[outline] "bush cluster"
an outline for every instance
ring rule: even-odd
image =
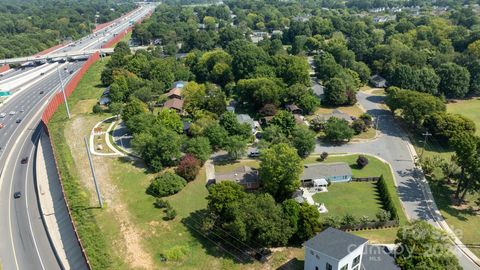
[[[399,218],[398,214],[393,202],[392,196],[389,191],[385,180],[383,176],[383,174],[377,182],[377,187],[383,207],[384,209],[390,213],[390,219],[393,220],[398,220]]]
[[[172,195],[178,192],[185,187],[187,183],[185,179],[175,174],[169,172],[165,172],[153,180],[150,185],[147,189],[147,194],[157,197],[162,197]]]

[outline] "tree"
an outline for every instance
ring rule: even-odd
[[[245,40],[235,40],[228,45],[227,51],[231,54],[233,58],[232,65],[232,69],[236,80],[238,80],[250,77],[255,71],[257,67],[269,61],[269,56],[263,50],[252,43]]]
[[[147,112],[147,110],[144,104],[144,103],[137,99],[133,98],[125,105],[122,111],[122,118],[124,121],[128,121],[131,117],[135,116],[135,115]]]
[[[300,185],[299,177],[302,171],[301,161],[295,149],[284,143],[280,143],[272,146],[262,151],[260,156],[261,164],[260,162],[259,177],[263,188],[275,198],[279,202],[283,201],[291,197],[291,195]]]
[[[289,111],[282,110],[274,116],[270,122],[270,125],[275,125],[279,127],[284,134],[289,135],[293,130],[296,125],[296,122],[294,117],[292,113],[288,112]]]
[[[297,152],[300,157],[305,158],[315,149],[316,135],[313,131],[310,130],[307,126],[303,125],[296,125],[292,132],[292,144],[297,150]]]
[[[440,65],[436,71],[440,78],[440,82],[438,87],[440,92],[444,94],[447,98],[462,98],[468,93],[469,89],[470,75],[467,69],[458,65],[454,63],[445,63]]]
[[[434,227],[425,221],[421,220],[417,220],[409,223],[403,226],[398,230],[395,242],[400,245],[398,250],[402,252],[397,252],[396,262],[401,268],[406,270],[423,269],[454,269],[458,270],[462,269],[457,259],[450,250],[451,242],[446,234],[442,231]]]
[[[429,114],[425,119],[423,125],[438,141],[444,145],[448,144],[450,138],[452,138],[455,134],[459,134],[464,132],[474,134],[476,129],[475,124],[472,120],[461,115],[441,112]]]
[[[421,127],[426,116],[436,112],[446,112],[446,105],[438,98],[432,95],[409,90],[404,90],[394,87],[387,88],[387,95],[385,102],[392,112],[393,113],[400,109],[403,117],[407,123],[414,127]]]
[[[231,136],[227,137],[222,149],[226,150],[231,159],[236,160],[243,156],[246,152],[247,144],[243,137],[237,135]]]
[[[327,120],[324,130],[325,134],[325,140],[336,143],[340,143],[343,142],[348,141],[353,137],[354,133],[355,132],[351,129],[346,120],[333,117],[332,117]]]
[[[459,200],[459,204],[464,200],[466,193],[479,188],[479,184],[478,176],[480,172],[480,138],[471,133],[462,132],[454,135],[450,140],[450,143],[455,152],[456,156],[455,160],[461,169],[460,179],[457,184],[457,188],[455,194],[455,198]]]
[[[304,203],[300,204],[299,218],[297,227],[298,227],[295,237],[301,242],[305,241],[309,239],[319,232],[320,228],[320,224],[319,217],[320,219],[320,214],[315,206]]]
[[[252,79],[243,79],[238,81],[235,90],[238,96],[240,102],[248,103],[251,107],[259,109],[268,104],[272,104],[276,106],[280,105],[281,101],[282,93],[282,89],[280,85],[276,82],[271,79],[267,78],[256,78]]]
[[[326,103],[333,106],[343,105],[347,103],[348,98],[345,83],[339,78],[331,78],[333,79],[327,81],[324,88],[324,99],[325,103]]]
[[[147,194],[157,197],[162,197],[172,195],[178,192],[185,187],[187,182],[181,177],[175,174],[169,172],[165,172],[153,180],[147,189]]]
[[[228,136],[228,132],[221,126],[217,123],[210,125],[205,128],[204,135],[209,139],[211,146],[215,149],[223,148],[226,142]]]
[[[196,137],[190,139],[186,141],[184,148],[184,152],[188,154],[190,154],[196,158],[202,163],[203,163],[207,160],[208,160],[212,152],[212,147],[211,149],[210,141],[205,137]]]
[[[184,103],[184,107],[187,112],[191,114],[195,114],[198,110],[206,110],[212,112],[218,116],[222,114],[226,109],[226,105],[225,101],[226,97],[224,92],[220,88],[213,84],[208,83],[206,84],[198,84],[194,82],[189,82],[183,91]]]
[[[359,120],[360,119],[364,122],[367,127],[371,127],[373,123],[373,119],[371,115],[367,113],[363,113],[363,114],[359,116]]]
[[[229,181],[225,181],[209,186],[209,195],[207,196],[208,206],[209,211],[213,213],[221,219],[227,219],[227,211],[230,207],[230,205],[238,202],[242,200],[246,195],[242,186],[234,182]]]
[[[280,55],[276,55],[272,60],[278,77],[282,78],[285,83],[290,86],[296,84],[301,84],[305,86],[310,86],[309,66],[307,61],[305,57],[296,56]]]
[[[341,65],[337,64],[334,57],[330,53],[326,52],[325,52],[314,58],[314,62],[316,74],[317,78],[323,81],[327,81],[336,76],[340,73],[342,69]]]
[[[266,104],[260,109],[259,113],[264,116],[274,116],[277,112],[277,107],[275,105],[271,104]]]
[[[199,171],[200,167],[200,161],[196,159],[193,155],[188,154],[184,156],[183,156],[175,170],[176,174],[188,181],[190,181],[194,180]]]
[[[357,119],[352,122],[351,127],[357,135],[367,130],[367,127],[365,123],[362,119]]]
[[[367,157],[366,157],[363,155],[359,155],[356,161],[357,166],[361,169],[368,165],[369,161],[368,161]]]
[[[240,136],[245,140],[249,139],[252,135],[252,130],[250,125],[246,123],[242,123],[242,125],[238,120],[236,114],[233,112],[226,112],[221,115],[220,120],[220,125],[224,127],[227,131],[230,136],[234,135],[238,135]]]
[[[180,117],[176,112],[176,111],[169,109],[162,109],[158,114],[157,118],[159,122],[159,125],[174,131],[178,133],[182,133],[183,131],[183,123]]]

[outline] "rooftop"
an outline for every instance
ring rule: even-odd
[[[242,123],[246,123],[248,124],[253,128],[255,127],[254,122],[254,120],[247,114],[237,114],[236,117],[239,123],[244,124]]]
[[[235,181],[238,183],[254,183],[258,181],[258,170],[247,166],[241,166],[233,171],[226,173],[216,173],[215,178],[215,180],[218,184],[218,182],[227,181]]]
[[[180,88],[174,87],[176,88],[173,88],[166,94],[168,98],[169,97],[173,95],[180,96],[181,96],[182,92],[182,89]]]
[[[184,101],[180,99],[176,98],[174,98],[167,100],[164,104],[164,108],[173,109],[179,110],[179,111],[183,110],[183,105]]]
[[[346,232],[336,229],[330,227],[315,236],[304,243],[304,246],[333,258],[340,260],[347,256],[352,251],[352,247],[357,247],[365,244],[368,240]]]
[[[341,162],[335,163],[318,163],[308,164],[304,165],[303,173],[300,177],[301,180],[317,179],[322,178],[327,178],[333,176],[352,175],[351,169],[347,163]]]
[[[395,259],[390,253],[390,252],[385,250],[385,246],[377,245],[370,245],[365,245],[362,259],[362,263],[363,269],[372,270],[400,270],[400,267],[395,264]]]

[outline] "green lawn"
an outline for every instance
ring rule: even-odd
[[[476,129],[476,134],[480,136],[480,99],[476,98],[477,99],[462,100],[455,103],[451,103],[447,104],[447,111],[451,113],[455,113],[463,115],[469,118],[475,122],[477,130]]]
[[[314,199],[319,202],[323,202],[329,211],[328,215],[338,214],[340,217],[346,213],[359,217],[366,215],[374,219],[376,213],[381,207],[377,199],[378,197],[373,183],[358,183],[352,182],[350,183],[341,183],[333,184],[328,187],[329,192],[314,195]],[[329,155],[325,162],[346,162],[351,166],[353,177],[370,177],[383,175],[387,183],[388,188],[391,194],[394,195],[393,201],[399,215],[400,225],[405,224],[407,220],[399,199],[397,193],[392,173],[389,165],[372,156],[366,156],[369,160],[369,164],[362,169],[356,168],[356,160],[359,155]],[[354,233],[377,243],[393,243],[396,236],[397,228],[390,229],[368,230]],[[313,163],[317,162],[318,156],[311,156],[304,160],[304,164]]]
[[[215,172],[218,173],[227,173],[233,171],[238,168],[242,166],[248,166],[254,168],[259,168],[260,163],[259,162],[258,160],[243,160],[241,161],[228,164],[220,165],[215,164]]]
[[[319,203],[324,203],[329,212],[325,215],[332,215],[342,217],[347,213],[356,217],[357,219],[363,216],[367,216],[371,218],[374,218],[377,212],[382,209],[381,202],[378,198],[376,187],[374,182],[352,182],[350,183],[339,183],[333,184],[328,187],[328,192],[318,193],[313,196],[314,200]]]

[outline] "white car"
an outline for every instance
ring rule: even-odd
[[[0,118],[4,118],[6,115],[6,113],[1,113],[0,116]]]
[[[15,115],[16,112],[14,111],[10,111],[9,114],[11,115]]]

